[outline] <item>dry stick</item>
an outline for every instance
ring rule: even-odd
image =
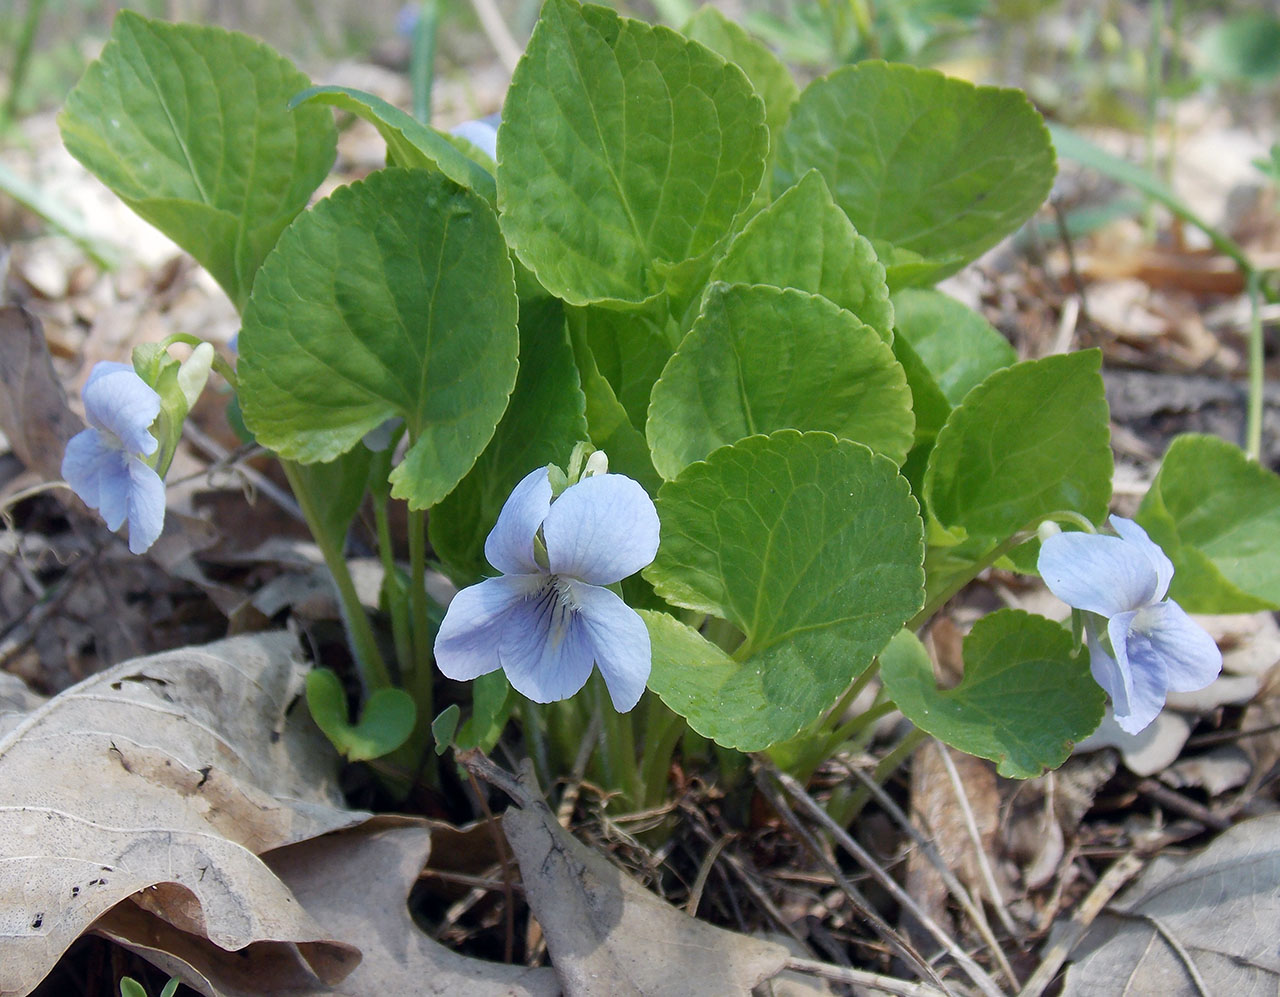
[[[846,983],[904,997],[946,997],[946,991],[939,990],[932,986],[898,979],[871,972],[791,956],[784,969],[815,975],[838,982]]]
[[[700,900],[711,871],[722,850],[733,838],[733,834],[725,834],[713,844],[704,857],[700,866],[686,903],[686,912],[691,916],[696,916]]]
[[[846,764],[846,769],[861,781],[865,787],[898,825],[904,829],[938,872],[944,884],[952,896],[968,915],[1004,972],[1012,981],[1014,977],[1001,948],[984,916],[978,903],[958,879],[943,859],[936,846],[911,823],[910,819],[876,781],[856,766]]]
[[[1139,793],[1150,798],[1167,807],[1217,830],[1222,831],[1231,828],[1231,821],[1196,802],[1174,791],[1152,779],[1147,778],[1140,781],[1136,788]]]
[[[290,516],[299,521],[304,521],[304,517],[295,499],[262,474],[247,465],[241,464],[235,466],[235,471],[251,484],[257,491],[265,495]],[[191,421],[186,421],[182,429],[182,437],[198,450],[219,463],[226,463],[231,456],[230,452],[215,440],[196,427]]]
[[[1045,953],[1040,964],[1019,993],[1017,997],[1039,997],[1052,982],[1066,959],[1092,923],[1114,896],[1142,867],[1144,861],[1132,852],[1122,856],[1109,867],[1080,905],[1062,935]]]
[[[470,0],[483,30],[509,73],[513,71],[521,56],[521,48],[516,42],[493,0]]]
[[[575,807],[579,798],[586,768],[599,736],[602,722],[599,713],[594,713],[586,734],[575,758],[570,777],[556,811],[557,822],[564,828],[568,830]]]
[[[1148,915],[1124,915],[1136,917],[1151,924],[1169,946],[1178,956],[1201,997],[1211,997],[1211,993],[1190,954],[1173,932],[1165,925],[1161,919]]]
[[[827,856],[814,836],[801,822],[775,787],[769,784],[764,770],[761,766],[756,772],[758,787],[778,813],[788,824],[845,894],[853,905],[890,947],[916,970],[918,974],[949,993],[944,982],[921,954],[904,938],[880,917],[852,883],[843,875],[837,865]]]
[[[995,982],[910,896],[904,889],[875,862],[871,855],[809,796],[794,778],[784,772],[775,769],[770,773],[809,816],[827,829],[841,846],[852,856],[931,934],[981,990],[990,997],[1003,997],[1003,992]]]
[[[999,890],[976,824],[976,819],[954,762],[945,746],[935,738],[934,743],[946,769],[976,853],[977,862],[991,901],[1004,928],[1014,940],[1020,938],[1020,933],[1010,917]],[[1018,982],[1011,970],[1006,970],[1012,984],[1017,987]]]
[[[508,853],[503,835],[498,829],[497,822],[488,805],[486,797],[476,780],[476,774],[468,766],[468,774],[472,788],[485,813],[502,869],[505,918],[504,963],[511,964],[514,954],[514,892],[512,880],[511,857]]]

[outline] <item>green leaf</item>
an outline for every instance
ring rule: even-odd
[[[924,492],[929,509],[941,525],[970,536],[1000,541],[1052,511],[1073,510],[1097,523],[1107,513],[1113,468],[1107,406],[1100,372],[1101,354],[1095,349],[1020,363],[994,373],[966,395],[938,435],[925,475]]]
[[[337,134],[329,111],[316,107],[289,112],[288,101],[310,82],[277,52],[250,37],[216,28],[154,22],[126,10],[117,14],[107,45],[69,97],[59,121],[66,148],[136,212],[204,264],[239,309],[243,309],[261,263],[287,224],[302,210],[333,164]]]
[[[1199,60],[1208,76],[1219,79],[1261,84],[1280,74],[1280,19],[1273,13],[1254,11],[1233,16],[1215,24],[1200,37],[1198,47]]]
[[[890,287],[935,282],[976,258],[1028,219],[1047,196],[1055,174],[1054,152],[1043,122],[1022,91],[978,86],[925,69],[870,61],[842,68],[812,83],[802,93],[783,132],[774,173],[775,189],[785,189],[814,167],[822,173],[835,199],[861,233],[872,241],[886,266]]]
[[[460,715],[460,707],[455,703],[450,705],[438,715],[431,723],[431,730],[435,745],[436,756],[442,756],[448,748],[452,745],[457,728]]]
[[[674,32],[620,17],[602,6],[580,6],[573,0],[548,0],[507,93],[499,139],[498,198],[504,235],[519,258],[553,294],[574,305],[605,301],[639,303],[663,292],[674,268],[709,255],[759,186],[768,144],[763,105],[740,69]]]
[[[416,706],[411,696],[402,689],[388,687],[375,690],[367,699],[359,724],[353,725],[348,720],[346,695],[338,675],[326,669],[314,669],[307,674],[306,687],[307,703],[313,719],[338,751],[350,761],[367,761],[387,755],[406,742],[413,731],[416,718]]]
[[[137,981],[129,977],[122,977],[120,981],[120,997],[148,997],[145,988]]]
[[[365,433],[393,415],[404,417],[412,446],[391,476],[392,495],[419,509],[433,505],[450,492],[484,450],[505,408],[516,377],[518,342],[513,269],[491,208],[481,197],[427,170],[385,169],[338,191],[296,220],[265,263],[245,314],[240,341],[240,393],[245,421],[260,442],[286,458],[306,462],[329,460],[354,446]]]
[[[667,480],[720,446],[751,436],[788,428],[821,431],[862,443],[901,464],[914,439],[911,397],[905,375],[893,352],[873,329],[821,296],[764,285],[716,285],[708,292],[703,311],[654,386],[646,432],[655,467]]]
[[[609,382],[633,426],[644,426],[653,386],[681,338],[681,331],[675,328],[665,307],[659,315],[647,311],[621,311],[593,306],[576,310],[576,317],[585,328],[587,340],[599,371]]]
[[[1249,459],[1239,448],[1214,436],[1186,435],[1175,438],[1135,518],[1165,551],[1176,568],[1169,595],[1190,612],[1229,613],[1280,609],[1280,477]]]
[[[464,154],[444,135],[391,104],[371,94],[347,87],[330,85],[311,87],[296,96],[292,106],[311,104],[329,105],[356,115],[373,124],[386,143],[388,165],[439,170],[456,183],[475,191],[491,203],[496,202],[496,183],[491,173]]]
[[[608,456],[611,470],[626,474],[639,482],[651,494],[656,492],[662,480],[654,469],[645,437],[636,429],[607,379],[601,374],[588,341],[588,319],[581,309],[570,309],[567,314],[571,340],[586,401],[586,416],[590,441],[597,449],[605,451]]]
[[[1017,361],[1017,354],[1011,344],[979,314],[947,295],[931,289],[906,289],[892,296],[896,332],[907,338],[952,406],[959,405],[967,392],[997,370],[1010,366]]]
[[[497,743],[515,706],[516,697],[512,695],[512,689],[503,671],[499,669],[478,677],[472,684],[472,714],[462,725],[456,737],[456,745],[462,749],[477,747],[487,755]]]
[[[903,368],[911,395],[915,424],[913,449],[922,446],[930,447],[952,411],[952,407],[928,368],[905,336],[897,335],[893,342],[893,353]]]
[[[470,472],[447,497],[432,510],[428,523],[431,545],[453,581],[461,586],[473,583],[489,570],[483,552],[484,543],[513,487],[534,468],[551,463],[565,464],[575,443],[587,437],[584,398],[567,333],[563,309],[558,300],[548,299],[524,303],[520,317],[520,368],[509,405],[491,441]]]
[[[644,615],[654,641],[654,664],[649,685],[671,709],[686,716],[693,728],[727,746],[756,751],[792,736],[829,706],[922,603],[924,541],[916,503],[893,463],[857,444],[825,434],[783,431],[740,441],[687,468],[659,491],[657,505],[662,526],[658,557],[643,575],[669,603],[721,617],[740,629],[746,638],[731,658],[686,627],[652,613]]]
[[[744,227],[712,271],[712,279],[729,283],[767,284],[820,294],[849,311],[890,341],[895,320],[883,269],[870,242],[859,235],[843,211],[836,206],[820,172],[810,171]]]
[[[1073,656],[1074,642],[1069,631],[1047,619],[1017,610],[999,610],[980,619],[964,641],[964,678],[954,689],[938,690],[929,654],[911,631],[900,631],[880,656],[880,670],[888,695],[913,724],[964,752],[998,762],[998,773],[1008,778],[1034,778],[1064,763],[1076,742],[1095,730],[1103,718],[1105,695],[1090,674],[1087,649]]]
[[[799,95],[799,90],[789,70],[765,45],[708,3],[700,7],[682,28],[682,34],[704,45],[741,69],[765,104],[765,120],[771,139],[771,147],[776,146],[779,133]]]

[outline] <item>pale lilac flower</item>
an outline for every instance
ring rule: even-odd
[[[595,663],[600,669],[616,710],[624,713],[635,706],[645,687],[652,663],[648,629],[638,614],[607,588],[651,563],[658,547],[659,523],[653,503],[638,482],[619,474],[595,474],[568,487],[554,500],[547,467],[530,472],[513,490],[484,546],[487,559],[501,574],[460,591],[451,602],[436,639],[434,656],[443,674],[465,681],[502,667],[513,688],[535,702],[552,702],[572,696],[584,686]]]
[[[143,459],[157,451],[158,442],[149,430],[161,408],[160,396],[128,364],[101,362],[95,365],[81,393],[90,427],[69,440],[60,471],[71,488],[90,507],[99,510],[110,529],[115,531],[128,519],[130,551],[139,555],[154,543],[164,527],[165,488],[157,472]]]
[[[1163,708],[1168,691],[1195,691],[1208,685],[1219,675],[1223,658],[1214,641],[1178,604],[1165,598],[1174,572],[1172,562],[1137,523],[1114,515],[1109,521],[1118,536],[1062,532],[1044,539],[1037,568],[1053,594],[1084,613],[1092,675],[1112,699],[1114,716],[1123,730],[1134,735],[1146,727]]]

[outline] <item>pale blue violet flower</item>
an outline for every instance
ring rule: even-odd
[[[644,689],[651,669],[650,639],[642,618],[607,587],[651,563],[659,543],[659,521],[651,499],[637,482],[623,475],[606,473],[585,476],[555,498],[546,466],[529,473],[509,496],[485,545],[486,559],[503,574],[464,589],[451,601],[434,645],[439,670],[452,679],[469,680],[502,667],[513,688],[535,702],[552,702],[572,696],[584,686],[595,662],[599,667],[616,710],[623,713],[635,707]]]
[[[1167,693],[1194,691],[1209,685],[1220,673],[1223,658],[1214,641],[1177,603],[1165,598],[1175,569],[1167,556],[1136,522],[1113,515],[1109,521],[1118,536],[1060,532],[1043,540],[1037,567],[1050,590],[1066,603],[1084,612],[1092,676],[1111,697],[1116,721],[1127,733],[1136,734],[1150,724],[1164,706]]]
[[[148,549],[160,535],[164,524],[165,490],[162,479],[144,458],[156,453],[158,442],[149,430],[161,408],[160,396],[126,363],[97,362],[81,392],[90,427],[70,438],[60,471],[71,488],[90,507],[99,510],[110,529],[115,531],[128,519],[130,550],[137,555]]]

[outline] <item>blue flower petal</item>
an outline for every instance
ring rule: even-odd
[[[611,590],[588,584],[570,583],[573,600],[577,603],[580,621],[589,633],[596,663],[599,667],[616,710],[621,713],[631,711],[644,691],[651,669],[651,648],[649,634],[642,618]]]
[[[501,666],[500,650],[504,631],[516,607],[524,603],[542,582],[527,576],[514,575],[486,580],[462,590],[451,601],[436,637],[434,652],[437,665],[444,675],[455,680],[468,680],[493,671]]]
[[[132,487],[132,482],[128,457],[123,451],[115,450],[112,460],[103,460],[99,466],[98,486],[99,512],[110,530],[114,531],[120,528],[128,517]]]
[[[160,396],[139,377],[132,367],[126,364],[102,362],[95,365],[82,391],[87,419],[91,426],[108,432],[118,438],[126,451],[149,456],[157,450],[158,442],[149,430],[161,408]]]
[[[536,595],[522,602],[513,610],[504,629],[501,653],[503,668],[513,688],[531,700],[544,703],[566,699],[581,690],[591,673],[595,650],[588,628],[552,581],[548,578],[543,589]]]
[[[1073,532],[1056,534],[1043,541],[1038,561],[1038,569],[1046,584],[1056,596],[1071,606],[1107,617],[1136,609],[1150,602],[1159,581],[1156,569],[1144,552],[1122,538]]]
[[[1127,674],[1129,693],[1127,705],[1112,699],[1116,722],[1128,733],[1137,734],[1152,722],[1164,706],[1168,689],[1168,679],[1165,658],[1152,644],[1146,635],[1134,625],[1144,610],[1113,615],[1107,626],[1119,669]]]
[[[1114,530],[1123,540],[1139,550],[1149,559],[1157,574],[1157,584],[1154,592],[1148,601],[1157,602],[1164,599],[1174,573],[1174,566],[1161,548],[1151,540],[1145,530],[1135,522],[1112,514],[1109,520]]]
[[[551,505],[551,487],[546,466],[535,469],[519,482],[503,506],[496,523],[485,542],[485,554],[490,564],[505,574],[537,574],[542,572],[534,557],[534,539]]]
[[[1196,691],[1207,686],[1217,678],[1222,669],[1222,655],[1212,637],[1191,619],[1176,602],[1167,601],[1141,610],[1134,625],[1149,643],[1153,651],[1162,658],[1166,672],[1168,688],[1173,691],[1184,692]]]
[[[61,474],[75,493],[92,509],[100,509],[103,479],[109,467],[120,464],[121,451],[106,445],[99,430],[90,428],[82,431],[68,441],[61,467]]]
[[[542,525],[551,572],[595,585],[607,585],[620,581],[649,564],[655,556],[659,541],[659,521],[652,500],[637,482],[621,474],[605,474],[586,478],[565,490],[552,505]]]
[[[166,494],[164,483],[156,471],[136,456],[127,456],[127,469],[129,477],[128,500],[129,541],[130,551],[135,555],[143,553],[156,541],[163,531],[165,514]]]
[[[1132,690],[1132,684],[1127,673],[1121,670],[1117,662],[1101,645],[1092,627],[1086,629],[1087,641],[1090,657],[1090,667],[1091,673],[1097,683],[1111,698],[1115,712],[1128,714]]]

